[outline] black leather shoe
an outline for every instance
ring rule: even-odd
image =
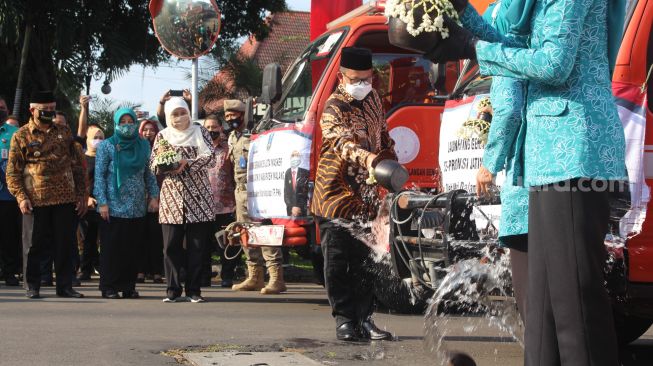
[[[102,293],[102,297],[104,298],[111,299],[120,299],[120,295],[117,292],[113,291],[106,291]]]
[[[88,272],[81,272],[77,275],[77,279],[80,281],[87,281],[91,280],[91,274]]]
[[[338,340],[345,341],[355,341],[357,340],[355,327],[353,322],[346,322],[348,323],[343,323],[343,324],[336,328],[336,337]]]
[[[82,298],[85,296],[84,295],[78,292],[73,289],[64,289],[66,290],[58,291],[57,292],[57,296],[61,297],[70,298]]]
[[[138,292],[136,291],[123,291],[122,296],[123,298],[127,298],[136,299],[140,298],[140,296]]]
[[[227,279],[221,281],[221,287],[224,288],[231,288],[233,285],[233,280]]]
[[[361,336],[366,339],[375,340],[392,340],[393,338],[391,333],[380,329],[375,325],[371,319],[362,322],[360,328]]]
[[[16,277],[15,275],[9,275],[5,277],[5,284],[8,286],[19,286],[19,281]]]
[[[26,297],[30,299],[36,299],[40,298],[40,294],[38,289],[28,289],[26,292]]]

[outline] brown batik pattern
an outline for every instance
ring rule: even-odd
[[[211,149],[211,155],[196,156],[199,148],[186,146],[172,146],[175,151],[189,162],[186,168],[180,175],[165,175],[161,186],[160,197],[159,222],[163,224],[177,224],[207,222],[214,221],[214,209],[213,196],[209,180],[208,169],[215,165],[216,160],[210,135],[203,127],[202,132],[205,142]],[[159,142],[163,139],[162,134],[157,134],[152,151],[157,151]],[[151,155],[150,168],[157,174],[154,162],[155,154]]]
[[[29,199],[33,207],[40,207],[75,202],[86,196],[86,171],[81,148],[74,143],[71,131],[67,126],[59,126],[54,124],[46,131],[39,130],[31,118],[27,125],[20,128],[13,136],[10,149],[6,177],[9,192],[17,198],[18,202]]]
[[[312,209],[315,215],[328,218],[363,219],[374,218],[377,194],[376,188],[365,183],[368,173],[366,166],[366,161],[371,152],[377,154],[384,150],[389,150],[394,156],[394,143],[388,133],[381,101],[375,90],[362,101],[357,101],[343,89],[340,85],[327,101],[320,123],[322,134],[322,144],[318,163]]]

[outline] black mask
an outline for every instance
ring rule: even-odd
[[[0,125],[4,123],[7,119],[8,115],[7,111],[3,110],[0,110]]]
[[[213,141],[221,137],[221,135],[222,135],[220,131],[209,131],[210,135]]]
[[[53,123],[54,120],[56,116],[56,111],[46,111],[40,110],[38,119],[40,123],[49,125],[49,124]]]
[[[242,119],[238,118],[227,120],[223,123],[223,128],[225,132],[227,134],[234,130],[238,129],[242,123]]]

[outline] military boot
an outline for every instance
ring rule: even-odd
[[[264,278],[264,267],[260,266],[248,264],[247,266],[248,270],[248,276],[242,283],[232,286],[232,290],[237,291],[258,291],[265,287]]]
[[[261,294],[278,294],[287,290],[284,280],[283,273],[283,268],[279,263],[278,265],[274,265],[268,268],[269,273],[270,277],[269,283],[261,290]]]

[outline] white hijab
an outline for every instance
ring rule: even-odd
[[[178,108],[184,108],[188,112],[190,118],[190,112],[187,103],[180,97],[172,97],[165,103],[164,110],[169,127],[167,127],[160,132],[163,136],[164,139],[174,146],[179,146],[198,147],[198,155],[211,155],[211,147],[207,145],[202,132],[203,127],[190,122],[188,128],[182,131],[172,127],[172,112]]]

